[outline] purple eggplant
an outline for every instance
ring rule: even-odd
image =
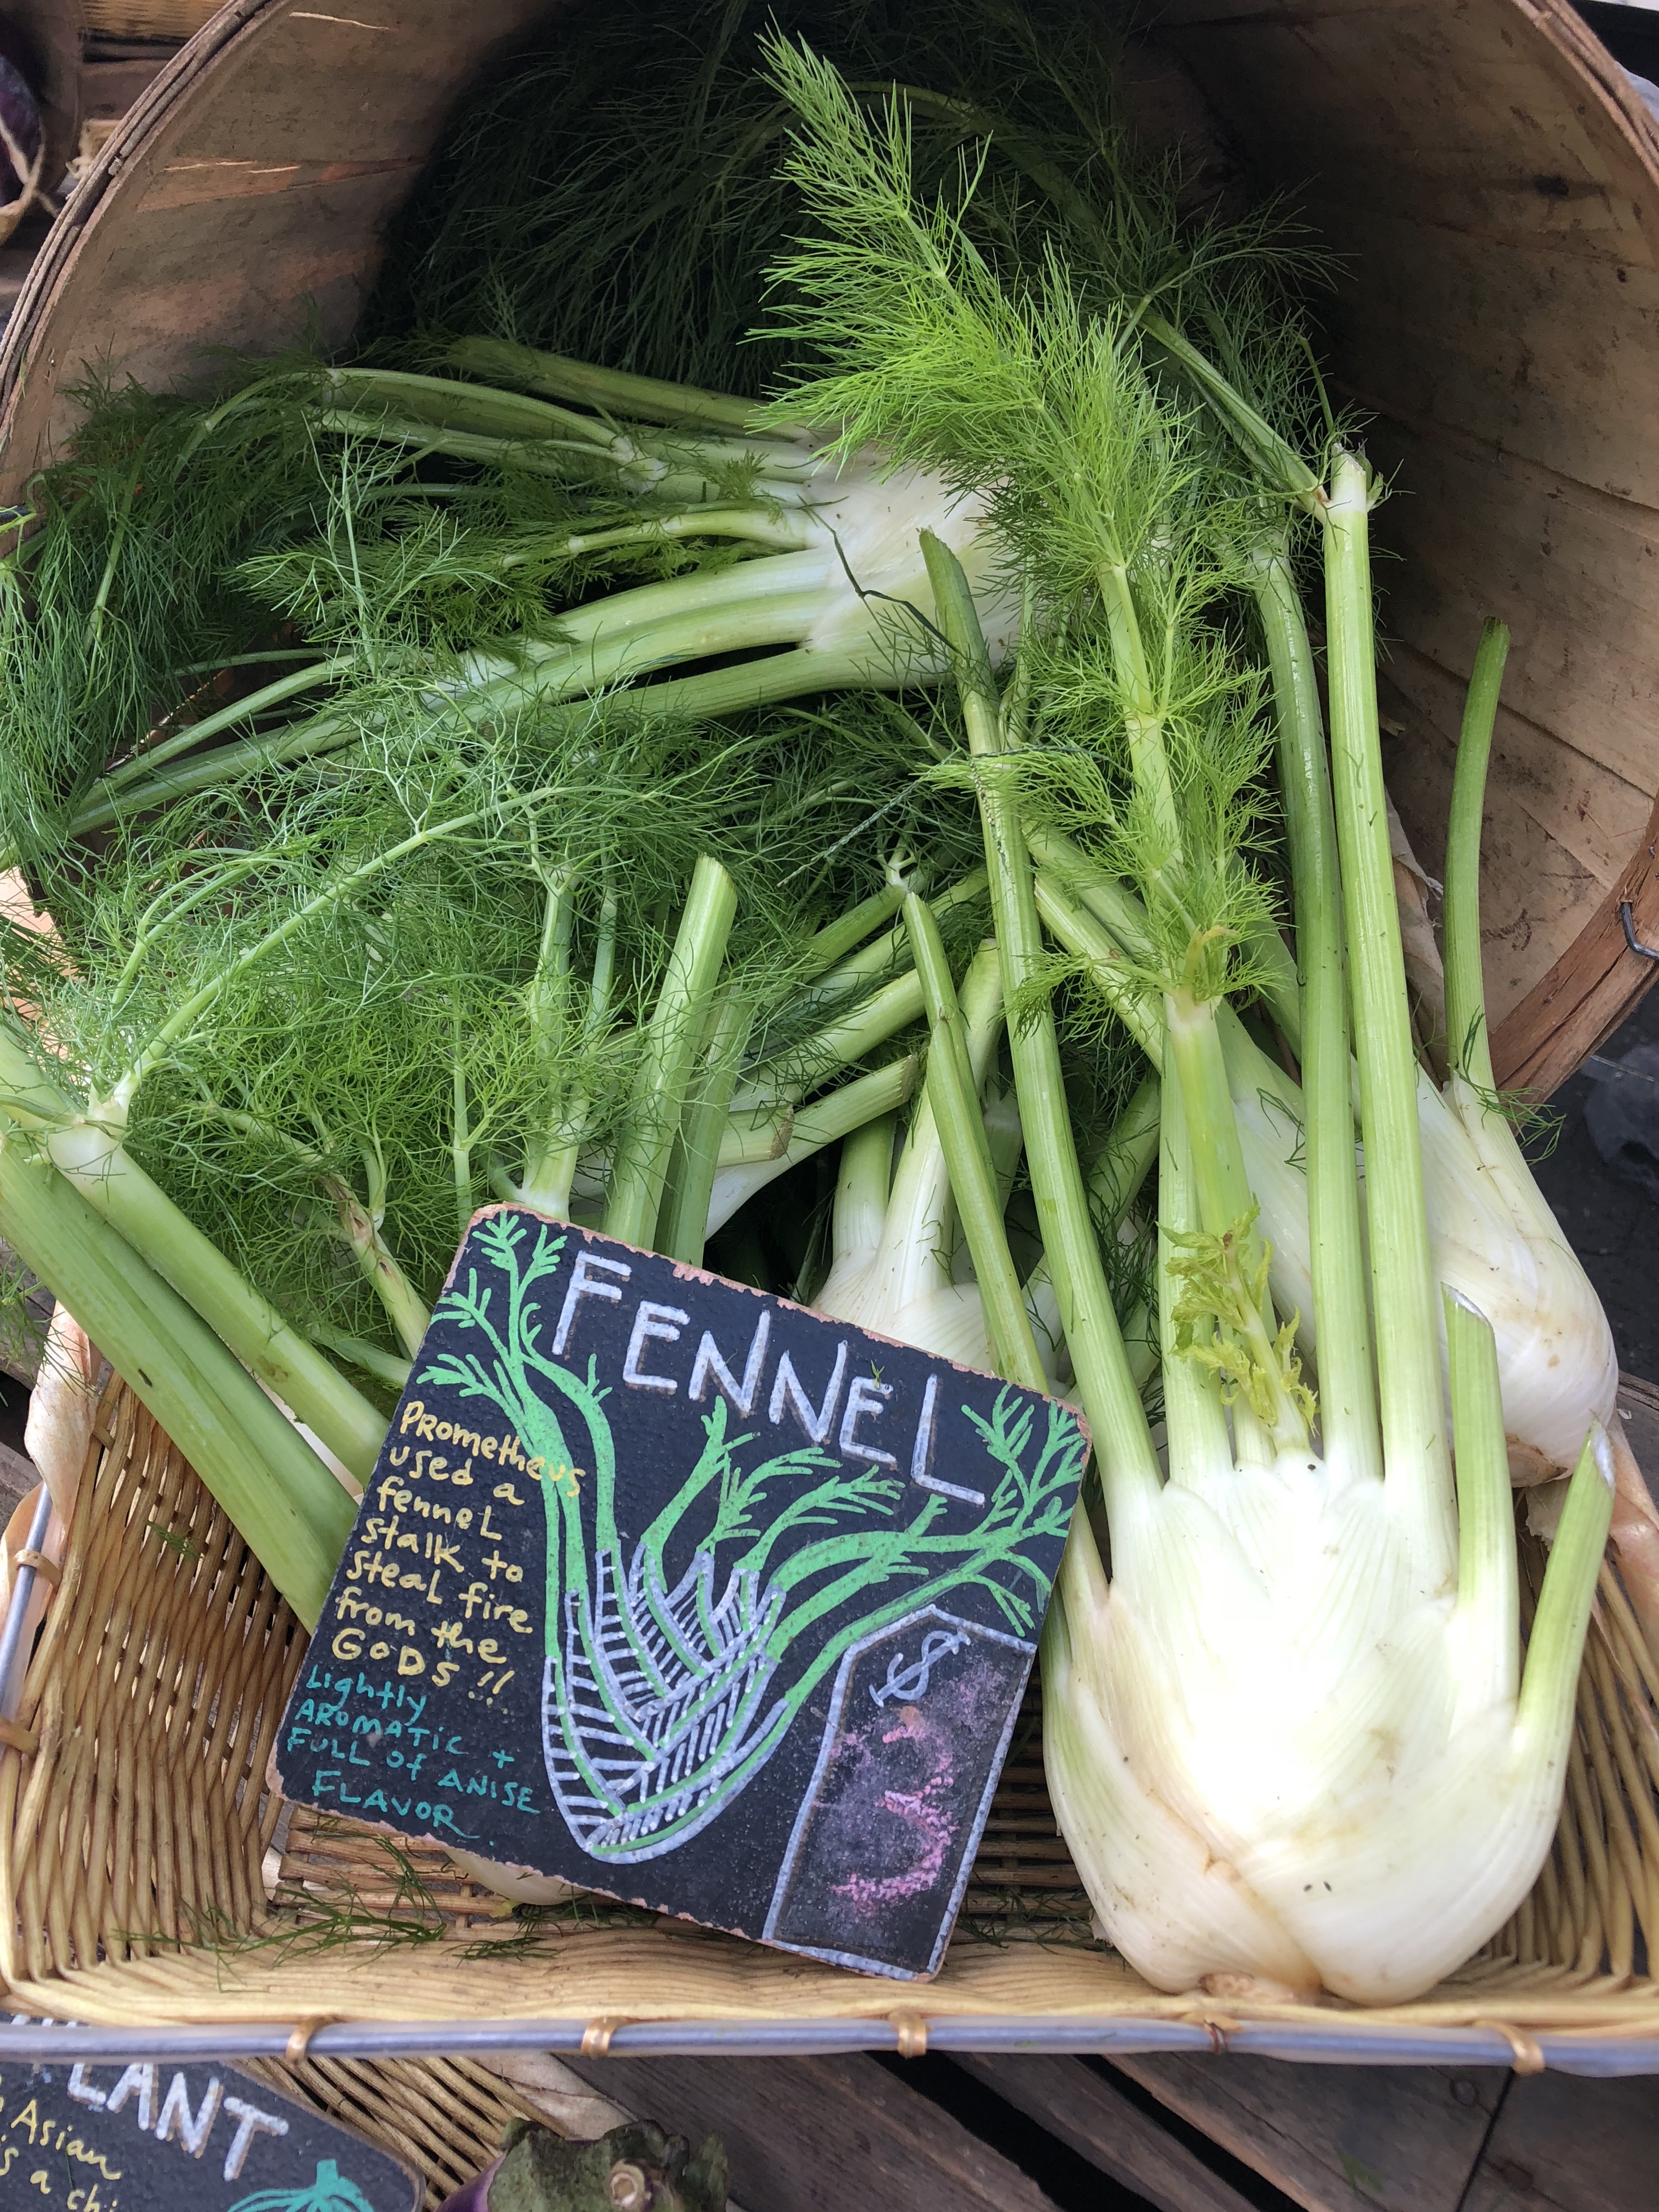
[[[488,2212],[489,2185],[502,2166],[503,2160],[498,2157],[447,2198],[440,2209],[440,2212]]]
[[[36,96],[22,74],[11,61],[0,55],[0,203],[13,203],[40,181],[39,163],[42,140],[42,118]]]
[[[650,2123],[628,2123],[595,2141],[568,2141],[545,2127],[515,2119],[504,2131],[502,2154],[447,2201],[441,2212],[726,2212],[728,2162],[720,2137],[711,2136],[692,2159],[685,2138],[669,2136]]]

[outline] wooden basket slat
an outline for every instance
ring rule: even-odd
[[[88,30],[95,38],[129,40],[183,40],[192,35],[214,14],[218,0],[82,0],[82,10]]]

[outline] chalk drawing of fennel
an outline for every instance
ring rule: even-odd
[[[542,1735],[549,1780],[564,1821],[588,1856],[612,1865],[635,1863],[678,1849],[722,1813],[763,1767],[814,1691],[854,1641],[972,1585],[986,1590],[1014,1633],[1035,1632],[1048,1582],[1030,1549],[1043,1538],[1062,1540],[1084,1449],[1077,1425],[1057,1407],[1035,1407],[1004,1389],[988,1420],[967,1413],[984,1444],[986,1504],[973,1528],[946,1527],[946,1501],[874,1468],[852,1471],[814,1445],[742,1464],[755,1436],[731,1434],[723,1397],[702,1417],[703,1446],[677,1490],[626,1555],[617,1524],[617,1454],[594,1362],[580,1371],[550,1357],[567,1235],[524,1215],[504,1212],[479,1224],[472,1246],[490,1265],[467,1267],[434,1315],[460,1343],[423,1366],[418,1379],[497,1408],[546,1467],[583,1468],[580,1484],[542,1480],[546,1522],[546,1643]]]

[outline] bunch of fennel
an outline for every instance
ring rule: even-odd
[[[474,1207],[500,1194],[699,1262],[708,1231],[764,1184],[908,1097],[916,1060],[890,1045],[922,1012],[921,985],[884,929],[916,878],[906,873],[823,920],[825,806],[864,817],[864,795],[800,790],[758,746],[614,707],[519,726],[486,743],[459,716],[441,748],[422,704],[402,747],[386,742],[396,696],[381,693],[372,744],[274,787],[263,810],[210,798],[184,803],[128,836],[90,878],[58,872],[55,933],[9,932],[0,1217],[12,1246],[88,1326],[185,1449],[304,1618],[315,1613],[349,1525],[349,1503],[322,1459],[353,1486],[368,1478],[385,1431],[384,1390],[399,1387]],[[938,900],[970,917],[982,883],[970,877]],[[296,1434],[258,1384],[298,1418]]]
[[[0,615],[15,679],[0,707],[0,846],[29,862],[199,792],[227,791],[355,747],[388,679],[419,687],[438,731],[462,714],[477,726],[693,668],[652,684],[653,710],[715,717],[844,686],[886,689],[936,679],[939,665],[917,532],[938,530],[979,574],[987,625],[1005,647],[1017,631],[1018,605],[994,587],[980,508],[925,472],[891,471],[880,455],[831,454],[802,428],[750,427],[750,403],[475,338],[447,348],[442,376],[373,367],[246,364],[231,395],[161,404],[138,393],[100,401],[70,459],[41,480],[42,526],[0,569]],[[232,671],[273,660],[290,666],[222,702],[203,696],[204,649]],[[169,559],[204,572],[156,607],[155,571]],[[239,489],[212,533],[193,525],[229,472]],[[595,592],[640,573],[655,580]],[[267,503],[247,494],[277,478]]]
[[[0,610],[11,680],[0,706],[0,849],[27,859],[160,804],[350,744],[353,718],[326,705],[399,659],[491,714],[526,693],[544,700],[726,657],[696,675],[683,704],[708,713],[836,684],[926,678],[939,664],[915,532],[939,531],[978,574],[989,559],[976,501],[941,502],[938,480],[888,471],[875,454],[827,458],[803,424],[753,422],[753,396],[786,367],[790,342],[746,328],[762,307],[768,264],[801,216],[801,194],[778,163],[791,110],[754,64],[776,10],[755,0],[662,18],[653,0],[592,11],[581,41],[490,88],[431,169],[398,230],[366,359],[338,369],[302,357],[224,366],[199,398],[93,390],[70,456],[36,482],[37,526],[0,568]],[[985,236],[1006,246],[1030,228],[1030,181],[1112,162],[1109,41],[1073,27],[1048,52],[1030,17],[927,0],[923,9],[800,9],[861,85],[904,82],[924,179],[948,183],[988,97],[1003,103],[981,208]],[[995,647],[1012,637],[1016,609],[985,580],[981,603]],[[636,576],[645,586],[597,599],[594,589]],[[652,191],[640,192],[642,117]]]
[[[1304,992],[1341,988],[1340,933],[1329,975],[1310,973],[1302,902],[1328,895],[1336,866],[1329,803],[1321,799],[1325,740],[1314,655],[1295,579],[1298,527],[1322,543],[1330,508],[1316,450],[1332,420],[1290,283],[1319,271],[1319,260],[1270,209],[1240,226],[1183,222],[1168,177],[1134,162],[1115,119],[1104,56],[1060,46],[1034,26],[1024,32],[1016,105],[988,80],[959,85],[945,106],[983,171],[995,152],[1031,189],[1023,212],[1028,261],[1061,255],[1070,291],[1118,330],[1155,395],[1177,413],[1198,412],[1193,465],[1235,502],[1216,527],[1228,536],[1235,583],[1252,600],[1273,692],[1283,817],[1297,910],[1296,964],[1272,931],[1252,939],[1255,989],[1291,1049],[1302,1050]],[[1446,859],[1449,1072],[1443,1085],[1425,1065],[1418,1084],[1428,1212],[1437,1278],[1482,1306],[1497,1334],[1512,1478],[1519,1484],[1546,1482],[1571,1468],[1590,1419],[1607,1429],[1618,1477],[1613,1534],[1627,1586],[1650,1647],[1659,1653],[1659,1516],[1618,1418],[1616,1350],[1597,1296],[1534,1182],[1492,1073],[1479,952],[1478,853],[1481,796],[1504,647],[1493,633],[1482,641],[1460,755]],[[1300,1087],[1243,1029],[1223,1015],[1230,1082],[1281,1309],[1298,1313],[1304,1352],[1314,1355],[1313,1270],[1324,1241],[1310,1214]],[[1145,921],[1111,855],[1081,854],[1047,811],[1029,816],[1044,919],[1156,1061],[1160,1048],[1133,970],[1145,949]],[[970,330],[981,301],[969,289],[952,328],[913,321],[903,373],[955,389],[963,420],[946,434],[912,443],[966,495],[986,493],[998,470],[996,322]],[[894,255],[854,309],[872,327],[909,312],[922,271],[919,258],[892,240]],[[941,112],[934,94],[902,86],[908,143]],[[834,362],[835,335],[810,313],[783,325],[791,337]],[[836,420],[832,380],[789,408]],[[1103,204],[1090,196],[1088,155],[1109,182]],[[1136,673],[1138,719],[1155,703],[1145,672]],[[794,179],[808,207],[818,208],[812,175],[798,167]],[[780,273],[786,298],[805,265],[786,261]],[[950,210],[958,231],[972,214],[972,195]],[[1011,526],[1006,501],[992,501],[998,527]]]
[[[1121,753],[1114,843],[1147,917],[1139,981],[1157,987],[1164,1035],[1158,1286],[1169,1455],[1161,1473],[1105,1286],[1041,1015],[1010,1037],[1030,1172],[1079,1392],[1093,1431],[1112,1553],[1109,1583],[1087,1516],[1078,1516],[1045,1639],[1045,1752],[1058,1814],[1108,1936],[1151,1980],[1173,1989],[1228,1973],[1376,2002],[1414,1996],[1475,1950],[1525,1894],[1547,1851],[1559,1805],[1580,1650],[1612,1504],[1611,1453],[1600,1424],[1589,1424],[1520,1677],[1516,1575],[1498,1358],[1490,1325],[1472,1303],[1436,1284],[1429,1238],[1413,1047],[1382,789],[1367,533],[1373,485],[1352,452],[1334,448],[1325,512],[1337,847],[1341,869],[1302,895],[1304,994],[1301,1026],[1320,1389],[1317,1413],[1291,1347],[1296,1316],[1275,1312],[1216,1013],[1264,919],[1243,842],[1248,702],[1208,727],[1200,706],[1227,693],[1192,619],[1213,532],[1190,498],[1193,443],[1145,386],[1121,320],[1084,309],[1055,252],[1030,288],[1008,289],[940,204],[917,207],[899,104],[875,127],[811,55],[778,47],[772,65],[803,117],[794,163],[822,226],[787,264],[803,326],[831,364],[802,408],[985,491],[1001,538],[1066,624],[1050,665],[1071,690],[1090,679],[1102,744]],[[972,747],[1006,993],[1028,992],[1046,959],[1022,817],[1018,689],[1000,704],[969,591],[946,548],[927,548]],[[1344,918],[1355,1007],[1371,1296],[1362,1238],[1340,930]],[[1039,1381],[1035,1346],[1010,1306],[996,1328],[1005,1370]],[[1449,1346],[1455,1485],[1439,1354],[1442,1303]],[[960,1193],[984,1177],[964,1146],[950,1161]]]
[[[274,833],[127,880],[128,932],[103,947],[86,1005],[135,1008],[126,1059],[62,1066],[71,967],[55,976],[52,1048],[9,1070],[0,1212],[19,1166],[46,1212],[105,1236],[127,1203],[125,1326],[132,1356],[188,1398],[191,1358],[228,1406],[247,1376],[199,1322],[242,1315],[244,1357],[298,1410],[319,1346],[395,1386],[425,1303],[412,1254],[450,1243],[483,1187],[584,1209],[621,1232],[698,1257],[721,1209],[817,1144],[860,1129],[843,1158],[836,1265],[823,1295],[983,1354],[1037,1387],[1056,1368],[1055,1323],[1097,1434],[1118,1581],[1093,1577],[1080,1527],[1049,1650],[1055,1680],[1067,1670],[1087,1729],[1132,1747],[1103,1815],[1085,1759],[1056,1741],[1051,1764],[1107,1921],[1158,1978],[1243,1966],[1297,1984],[1400,1993],[1474,1945],[1540,1835],[1547,1842],[1602,1492],[1581,1457],[1536,1630],[1517,1721],[1512,1559],[1492,1501],[1491,1354],[1478,1322],[1449,1329],[1464,1571],[1455,1603],[1437,1319],[1410,1239],[1424,1185],[1403,1136],[1398,1066],[1358,1070],[1368,1205],[1401,1204],[1401,1235],[1370,1254],[1389,1308],[1373,1355],[1353,1152],[1333,842],[1297,869],[1299,989],[1242,845],[1250,835],[1262,725],[1232,609],[1249,590],[1261,610],[1283,733],[1308,665],[1261,523],[1263,483],[1206,451],[1169,392],[1198,394],[1241,443],[1220,374],[1182,329],[1191,257],[1131,222],[1125,235],[1178,270],[1126,307],[1123,239],[1077,245],[1088,204],[1018,131],[1002,134],[1053,220],[988,225],[1002,243],[988,259],[963,214],[917,215],[909,128],[930,97],[912,89],[872,132],[830,76],[782,50],[774,90],[808,118],[787,182],[823,224],[787,275],[800,303],[787,337],[833,372],[757,420],[747,404],[563,360],[465,344],[435,365],[285,371],[188,412],[170,448],[174,491],[227,442],[311,457],[264,547],[239,541],[234,645],[310,659],[249,699],[176,727],[183,654],[130,659],[114,739],[53,755],[8,811],[7,836],[38,854],[192,793],[264,793]],[[840,1005],[819,997],[810,960],[757,1043],[739,976],[700,983],[738,870],[698,861],[675,942],[607,917],[604,875],[537,812],[532,776],[444,793],[347,858],[318,829],[406,711],[434,795],[446,748],[538,721],[560,702],[734,649],[760,657],[649,688],[655,706],[726,710],[832,683],[888,685],[955,665],[969,735],[996,935],[957,1001],[929,907],[902,868],[884,891],[828,927],[817,961],[841,963]],[[1136,1388],[1142,1378],[1113,1312],[1051,1020],[1042,926],[1109,981],[1164,1078],[1159,1287],[1173,1478],[1161,1487]],[[1348,1713],[1390,1690],[1367,1655],[1403,1651],[1415,1672],[1401,1784],[1385,1804],[1363,1759],[1332,1765],[1343,1802],[1374,1822],[1390,1863],[1367,1867],[1323,1917],[1288,1893],[1297,1844],[1337,1852],[1309,1825],[1319,1761],[1332,1747],[1306,1723],[1328,1591],[1312,1531],[1370,1579],[1323,1662],[1334,1705]],[[1296,1212],[1295,1184],[1257,1174],[1246,1098],[1259,1054],[1224,997],[1255,990],[1302,1054],[1306,1090],[1269,1094],[1309,1132],[1307,1267],[1322,1402],[1317,1451],[1253,1206]],[[1195,1667],[1203,1722],[1167,1742],[1142,1705],[1146,1650],[1185,1652],[1197,1577],[1237,1601],[1277,1579],[1285,1595],[1260,1642],[1261,1713]],[[1504,1809],[1491,1879],[1468,1909],[1427,1911],[1389,1987],[1379,1952],[1410,1888],[1412,1853],[1442,1807],[1454,1862],[1463,1800],[1441,1787],[1459,1749]],[[420,1145],[388,1144],[370,1082],[297,1080],[281,1048],[297,1006],[357,990]],[[509,986],[489,949],[504,877],[454,911],[418,883],[394,931],[377,890],[408,860],[536,846],[508,869],[539,950]],[[106,485],[76,616],[101,653],[130,624],[127,547],[157,551],[134,466],[132,497]],[[1350,455],[1322,489],[1333,574],[1346,562],[1346,664],[1337,751],[1370,773]],[[256,1161],[303,1257],[297,1276],[253,1283],[264,1239],[224,1233],[207,1196]],[[1138,1822],[1135,1788],[1173,1810],[1164,1893],[1144,1927],[1124,1899],[1155,1895],[1098,1835]],[[823,1084],[924,1012],[929,1073],[895,1182],[891,1116],[915,1076],[907,1054],[816,1100]],[[1050,823],[1063,749],[1088,721],[1080,859]],[[360,1454],[377,1401],[318,1359],[315,1401]],[[166,1224],[132,1168],[149,1105],[179,1182]],[[1020,1149],[1031,1182],[1042,1265],[1016,1267],[1003,1223]],[[144,1237],[191,1299],[146,1336]],[[1018,1128],[982,1088],[1005,1008]],[[917,524],[966,522],[974,588]],[[1374,854],[1343,854],[1343,894],[1373,896]],[[195,915],[237,944],[176,959]],[[990,663],[1023,636],[1016,680],[998,708]],[[615,996],[619,942],[657,946]],[[39,614],[21,564],[7,605],[25,629]],[[223,1096],[222,1069],[258,1068],[257,1096]],[[1316,801],[1323,732],[1298,755]],[[949,129],[971,137],[989,112],[958,104]],[[667,580],[592,599],[635,568]],[[364,580],[404,622],[365,619]]]

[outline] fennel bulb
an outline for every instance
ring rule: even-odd
[[[173,712],[145,732],[102,732],[84,758],[57,732],[47,788],[23,743],[0,802],[0,832],[19,850],[82,838],[179,799],[339,755],[387,725],[389,686],[424,704],[435,733],[459,718],[484,731],[522,714],[617,690],[666,670],[696,669],[653,690],[652,709],[713,716],[833,690],[885,690],[937,681],[944,668],[918,532],[942,536],[975,577],[980,611],[1000,656],[1013,645],[1021,612],[981,496],[935,469],[893,459],[872,444],[852,453],[787,422],[751,424],[748,403],[605,371],[489,340],[455,345],[450,360],[469,380],[366,368],[278,368],[225,400],[168,403],[106,401],[94,425],[126,472],[149,472],[153,448],[186,489],[245,457],[288,453],[295,520],[288,542],[235,563],[232,578],[250,627],[278,617],[301,641],[284,656],[304,665],[194,720]],[[110,585],[167,556],[149,534],[177,521],[167,505],[123,520],[108,553]],[[47,689],[57,629],[35,631],[12,609],[16,646]],[[472,470],[465,506],[451,507],[455,485],[423,483],[410,463],[446,455]],[[576,400],[575,406],[469,380],[480,368],[508,382]],[[69,509],[47,525],[54,560],[79,526]],[[158,666],[143,681],[168,698],[178,679]]]
[[[1613,1455],[1598,1424],[1583,1444],[1520,1676],[1516,1574],[1498,1363],[1492,1328],[1469,1300],[1444,1291],[1457,1511],[1453,1510],[1417,1091],[1376,741],[1364,469],[1339,451],[1325,513],[1340,912],[1328,897],[1299,902],[1306,1010],[1307,1143],[1314,1306],[1326,1353],[1316,1450],[1252,1239],[1251,1191],[1225,1172],[1225,1125],[1235,1121],[1216,1025],[1178,993],[1167,998],[1159,1284],[1170,1479],[1154,1498],[1125,1494],[1105,1468],[1114,1571],[1109,1585],[1085,1516],[1075,1524],[1045,1638],[1045,1753],[1056,1809],[1107,1936],[1152,1982],[1171,1990],[1232,1974],[1373,2003],[1409,2000],[1462,1962],[1521,1902],[1548,1852],[1565,1782],[1579,1655],[1613,1507]],[[1340,929],[1346,918],[1369,1166],[1364,1259],[1350,1106]],[[1373,1282],[1374,1364],[1361,1274],[1365,1260]]]
[[[1455,1968],[1527,1892],[1547,1852],[1559,1814],[1580,1639],[1605,1531],[1612,1472],[1605,1439],[1595,1436],[1552,1571],[1557,1598],[1576,1572],[1580,1603],[1540,1614],[1520,1694],[1516,1578],[1504,1462],[1488,1428],[1459,1455],[1465,1564],[1457,1589],[1425,1590],[1408,1525],[1384,1484],[1318,1455],[1294,1432],[1259,1464],[1237,1459],[1218,1407],[1195,1408],[1166,1366],[1172,1478],[1127,1544],[1115,1531],[1109,1584],[1085,1515],[1077,1516],[1044,1650],[1045,1753],[1054,1806],[1109,1937],[1156,1986],[1182,1990],[1217,1975],[1246,1975],[1304,1994],[1322,1986],[1362,2003],[1411,1998]],[[1486,1332],[1469,1305],[1448,1299],[1457,1369],[1480,1365]],[[1182,1131],[1167,1121],[1159,1183],[1167,1218],[1182,1226]],[[1486,1377],[1456,1372],[1453,1382],[1467,1401]],[[1484,1516],[1487,1557],[1470,1559]]]
[[[1617,1436],[1618,1361],[1613,1337],[1598,1296],[1534,1182],[1508,1124],[1455,1069],[1443,1094],[1422,1071],[1418,1084],[1431,1227],[1439,1277],[1481,1305],[1495,1328],[1512,1477],[1528,1485],[1571,1468],[1592,1419]]]
[[[1617,1352],[1599,1298],[1527,1170],[1507,1124],[1456,1071],[1443,1092],[1419,1066],[1415,1079],[1428,1231],[1435,1279],[1479,1308],[1494,1328],[1512,1476],[1518,1486],[1551,1478],[1574,1465],[1592,1419],[1601,1424],[1617,1451]],[[1235,1110],[1272,1261],[1271,1281],[1279,1309],[1299,1316],[1298,1342],[1316,1367],[1318,1358],[1301,1104],[1296,1089],[1241,1030],[1229,1033],[1228,1053]],[[1449,1358],[1442,1328],[1443,1364]]]
[[[815,1310],[982,1371],[999,1371],[978,1280],[954,1280],[951,1260],[957,1223],[952,1181],[930,1079],[930,1087],[919,1102],[896,1170],[891,1168],[895,1125],[890,1115],[871,1122],[845,1142],[836,1199],[831,1268],[813,1299]],[[983,946],[970,965],[960,992],[969,1075],[976,1097],[988,1077],[1004,1021],[997,950]],[[1060,1330],[1052,1291],[1042,1279],[1027,1291],[1038,1342],[1049,1347],[1043,1387],[1053,1387],[1052,1360]]]
[[[484,702],[568,698],[722,653],[782,647],[739,668],[690,678],[673,702],[715,712],[848,686],[887,689],[934,681],[944,672],[930,587],[916,545],[920,530],[936,531],[963,558],[1000,660],[1018,635],[1018,597],[1008,590],[982,499],[952,487],[934,470],[897,466],[871,448],[847,457],[755,439],[732,441],[722,466],[743,468],[753,482],[746,504],[736,505],[717,480],[699,484],[703,501],[619,531],[572,533],[571,553],[603,549],[625,536],[641,545],[694,538],[749,539],[763,550],[727,566],[622,591],[563,614],[551,638],[521,641],[512,653],[470,655],[456,693]]]

